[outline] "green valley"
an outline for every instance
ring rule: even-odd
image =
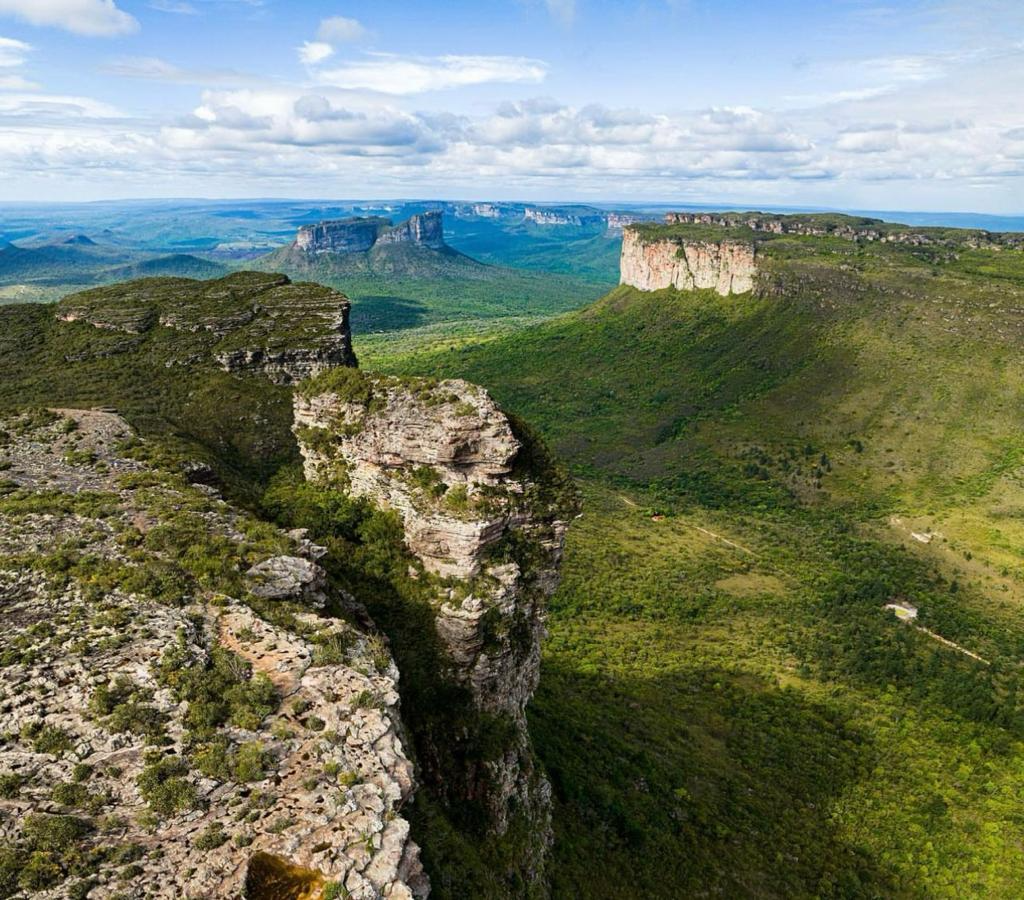
[[[1019,875],[1014,847],[1024,835],[1013,801],[1021,789],[1024,715],[1019,698],[1024,632],[1020,458],[1022,368],[1016,358],[1024,293],[1024,259],[1019,251],[946,245],[909,246],[815,237],[766,239],[758,248],[764,274],[755,294],[618,289],[590,308],[514,334],[389,355],[364,350],[364,363],[395,371],[465,376],[538,425],[587,486],[583,517],[570,532],[564,581],[553,602],[544,673],[532,710],[535,738],[556,789],[555,885],[560,896],[906,896],[1014,896]],[[882,606],[896,600],[921,610],[914,624],[902,623]],[[936,640],[936,634],[983,657],[982,663]],[[722,239],[721,231],[693,228],[693,240]]]

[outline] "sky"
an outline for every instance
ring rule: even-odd
[[[0,0],[0,201],[59,201],[163,197],[418,198],[739,203],[1024,214],[1024,0],[436,0],[432,3],[296,0]]]

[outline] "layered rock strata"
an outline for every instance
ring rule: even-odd
[[[346,219],[322,222],[299,228],[295,244],[297,249],[308,254],[335,253],[355,253],[366,252],[378,245],[406,243],[420,245],[439,250],[444,247],[442,211],[429,211],[411,217],[407,220],[396,225],[390,219],[378,217]]]
[[[486,763],[481,772],[445,773],[461,781],[464,798],[484,805],[495,834],[504,834],[514,817],[524,817],[530,837],[521,862],[528,877],[538,875],[550,835],[550,788],[534,763],[524,711],[537,685],[547,599],[556,587],[566,527],[575,503],[567,484],[539,463],[537,447],[519,432],[483,389],[458,380],[435,382],[370,376],[350,370],[328,375],[300,389],[295,401],[295,428],[309,481],[334,485],[398,513],[403,523],[406,544],[432,585],[434,624],[449,659],[448,678],[469,690],[475,709],[508,722],[508,736],[500,754]]]
[[[750,292],[754,287],[757,274],[756,252],[753,243],[729,239],[718,241],[683,238],[672,236],[648,239],[640,229],[627,226],[624,231],[620,265],[620,283],[646,291],[653,291],[671,287],[681,290],[713,289],[722,296]]]

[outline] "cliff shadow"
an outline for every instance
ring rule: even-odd
[[[831,818],[832,802],[854,784],[870,777],[875,753],[870,737],[852,726],[836,708],[810,702],[796,690],[777,688],[754,675],[700,668],[647,679],[595,673],[548,658],[529,715],[534,743],[554,788],[555,845],[549,864],[554,896],[587,898],[778,897],[871,897],[903,895],[893,873],[847,841]]]
[[[350,314],[350,322],[353,332],[360,333],[405,330],[424,324],[428,309],[422,302],[412,299],[388,295],[361,295],[353,298]]]

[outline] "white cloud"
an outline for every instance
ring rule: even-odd
[[[355,19],[341,16],[336,16],[322,19],[317,36],[319,41],[330,44],[339,43],[345,43],[357,41],[365,37],[367,33],[363,25]]]
[[[330,44],[318,41],[314,42],[306,41],[298,49],[299,58],[304,65],[314,65],[323,61],[333,55],[334,49]]]
[[[131,33],[139,29],[139,23],[133,16],[118,8],[112,0],[0,0],[0,15],[12,15],[33,25],[56,27],[88,36],[110,36]]]
[[[547,65],[531,58],[482,56],[406,57],[371,53],[324,64],[313,50],[307,84],[290,84],[232,72],[184,69],[157,57],[126,58],[108,64],[104,71],[121,76],[204,86],[188,114],[143,119],[127,118],[89,98],[29,93],[24,83],[11,83],[0,101],[0,171],[21,188],[26,178],[71,179],[73,173],[96,172],[96,184],[137,184],[152,196],[157,178],[168,190],[251,192],[252,183],[271,185],[293,195],[313,190],[365,194],[373,191],[568,196],[694,197],[816,203],[893,205],[933,192],[926,205],[973,205],[983,195],[990,209],[1018,203],[1024,168],[1024,117],[1017,99],[1024,94],[1024,46],[1000,54],[905,57],[807,65],[818,96],[775,108],[738,102],[688,110],[657,107],[653,94],[637,94],[637,107],[569,104],[547,96],[484,106],[482,90],[465,99],[423,97],[426,92],[492,83],[514,83],[527,92],[546,77]],[[1,89],[32,48],[0,39]]]
[[[484,56],[403,57],[389,54],[374,54],[368,59],[347,63],[339,67],[317,72],[317,78],[322,84],[353,90],[366,90],[395,95],[408,95],[488,83],[539,83],[546,77],[547,65],[541,61],[522,57]]]
[[[26,56],[32,49],[31,45],[19,40],[5,37],[0,37],[0,67],[16,67],[22,65],[25,61]]]
[[[33,49],[31,45],[16,39],[0,37],[0,69],[11,69],[20,67],[25,63],[27,55]],[[39,85],[29,81],[19,74],[12,74],[8,72],[0,75],[0,91],[26,91],[38,89]]]

